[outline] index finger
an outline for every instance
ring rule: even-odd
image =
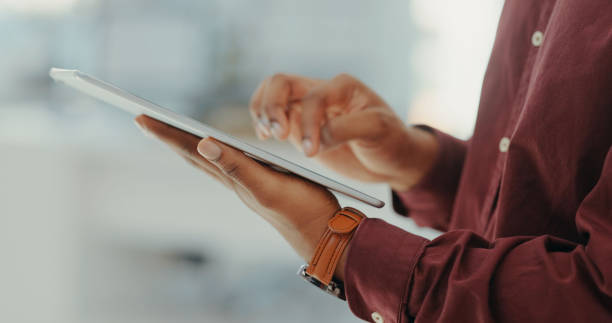
[[[359,85],[352,76],[342,74],[337,76],[330,81],[315,88],[308,93],[302,100],[302,107],[303,107],[301,119],[302,136],[302,147],[307,156],[313,156],[318,152],[320,144],[320,130],[325,121],[327,109],[331,107],[340,107],[340,111],[344,109],[351,97],[354,89]]]
[[[263,117],[266,118],[265,123],[271,125],[272,131],[277,139],[285,140],[290,131],[289,126],[288,114],[291,102],[301,99],[314,85],[316,81],[305,77],[279,73],[272,76],[264,90],[264,93],[260,109]]]

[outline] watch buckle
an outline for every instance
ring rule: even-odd
[[[297,275],[301,277],[306,281],[314,285],[326,293],[346,301],[346,298],[343,283],[332,280],[328,286],[324,284],[314,277],[308,274],[305,270],[308,268],[308,264],[304,264],[298,269]]]

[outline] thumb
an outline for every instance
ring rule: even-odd
[[[261,174],[269,171],[240,151],[208,137],[200,141],[197,147],[198,153],[208,160],[214,165],[221,170],[224,175],[231,180],[241,184],[247,188],[255,188],[259,183],[257,174]]]
[[[368,108],[368,109],[343,115],[329,119],[325,125],[321,128],[321,142],[324,149],[329,149],[341,144],[346,143],[352,140],[362,140],[375,141],[385,135],[390,129],[397,117],[390,110],[383,108]]]

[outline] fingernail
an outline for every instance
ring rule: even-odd
[[[200,154],[207,159],[212,160],[216,160],[220,157],[221,153],[221,151],[220,147],[213,142],[209,140],[203,140],[198,144],[197,149]]]
[[[258,124],[258,126],[261,132],[266,136],[270,136],[270,130],[260,121]]]
[[[269,128],[270,126],[270,122],[268,118],[266,117],[260,117],[259,122],[260,120],[260,122],[264,127]]]
[[[266,139],[261,130],[260,129],[259,125],[257,125],[255,131],[256,134],[258,139],[261,140],[262,140]]]
[[[282,128],[278,122],[272,122],[271,127],[273,135],[278,139],[281,137],[282,133]]]
[[[311,140],[307,138],[306,138],[302,140],[302,146],[303,150],[306,154],[310,154],[313,148],[313,146]]]
[[[137,127],[143,134],[145,136],[150,138],[154,138],[153,134],[146,129],[143,125],[138,122],[139,121],[134,120],[134,123]]]

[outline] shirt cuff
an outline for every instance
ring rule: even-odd
[[[439,152],[437,158],[432,167],[424,177],[414,186],[410,190],[403,192],[392,192],[393,207],[398,214],[412,217],[418,225],[431,227],[439,230],[446,231],[449,223],[455,197],[459,183],[467,148],[466,142],[429,127],[423,126],[417,126],[435,135],[439,144]]]
[[[387,322],[399,322],[406,308],[408,291],[415,266],[428,240],[412,234],[379,219],[368,218],[361,223],[350,243],[345,270],[345,290],[349,306],[352,312],[361,319],[371,321],[373,316],[380,315]]]

